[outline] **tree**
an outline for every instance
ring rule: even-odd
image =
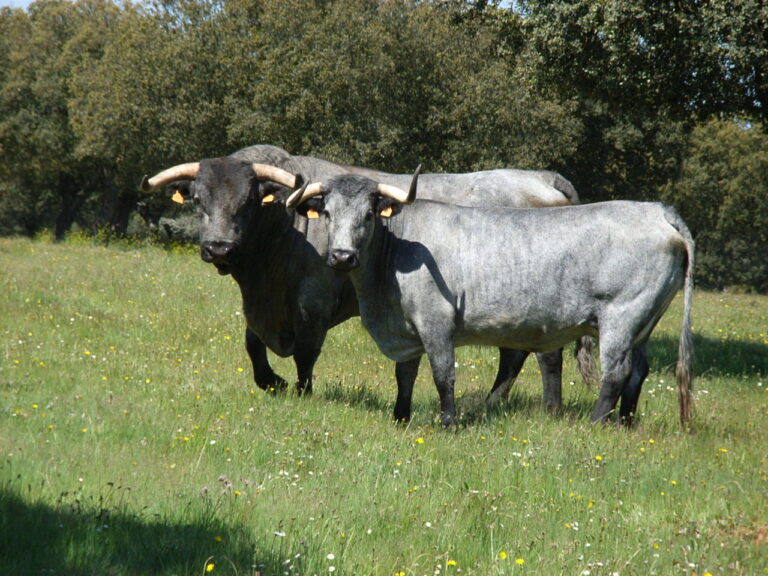
[[[736,114],[755,118],[764,123],[768,120],[768,4],[762,1],[750,0],[723,0],[725,1],[707,3],[707,20],[717,39],[716,51],[723,64],[727,89],[728,101],[733,104],[730,108]]]
[[[578,188],[594,200],[618,197],[655,198],[659,187],[676,174],[684,139],[697,120],[734,109],[720,34],[712,24],[714,2],[679,0],[661,3],[653,0],[574,0],[566,2],[550,0],[521,0],[520,4],[529,32],[530,48],[541,58],[541,82],[555,89],[565,97],[576,97],[579,103],[578,115],[585,126],[585,134],[578,151],[570,161]],[[747,12],[746,0],[737,9]]]
[[[74,154],[76,139],[69,122],[69,77],[83,55],[98,51],[103,34],[83,32],[96,24],[107,27],[114,12],[111,4],[97,0],[83,0],[75,4],[69,2],[53,0],[33,3],[27,13],[20,10],[5,10],[0,14],[3,30],[4,75],[0,93],[0,142],[5,160],[0,172],[3,189],[3,200],[0,215],[0,228],[7,232],[32,234],[46,227],[53,228],[58,239],[67,231],[90,196],[104,185],[103,175],[89,158],[79,158]]]
[[[680,179],[667,185],[664,190],[664,199],[675,204],[691,229],[697,244],[697,278],[703,285],[720,288],[731,285],[740,285],[752,287],[762,292],[768,291],[768,262],[765,257],[764,247],[768,241],[768,196],[764,193],[768,188],[768,136],[761,125],[730,121],[713,120],[696,127],[691,134],[689,151],[684,162]]]
[[[502,59],[498,49],[499,31],[514,28],[507,11],[468,2],[431,3],[360,0],[341,2],[293,1],[264,3],[250,49],[260,57],[260,74],[253,86],[253,97],[235,117],[230,133],[241,139],[248,134],[257,134],[258,141],[278,144],[295,153],[313,153],[349,163],[363,164],[394,171],[409,171],[422,162],[426,169],[457,171],[514,164],[550,168],[569,152],[579,123],[572,122],[569,106],[547,96],[524,78],[519,61]]]

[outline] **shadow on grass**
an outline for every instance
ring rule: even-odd
[[[564,389],[563,408],[555,414],[547,412],[540,394],[529,395],[513,387],[507,399],[492,406],[486,404],[488,390],[476,389],[464,392],[457,398],[456,403],[460,426],[471,426],[492,418],[507,418],[513,415],[523,415],[537,418],[542,417],[552,417],[589,420],[597,397],[597,389],[591,393],[583,390],[569,398],[569,391]],[[390,393],[386,386],[370,385],[359,385],[351,386],[338,383],[328,383],[324,388],[323,399],[368,411],[387,419],[391,419],[397,388],[392,384]],[[426,401],[413,400],[412,422],[437,423],[439,402],[436,390]]]
[[[730,340],[718,340],[698,335],[694,335],[694,373],[698,375],[733,376],[763,376],[768,374],[768,345],[757,342]],[[652,373],[662,370],[674,370],[674,366],[677,361],[678,338],[662,335],[652,337],[648,344],[648,355]]]
[[[694,335],[694,375],[746,377],[750,376],[765,377],[768,373],[768,345],[757,342],[730,340],[722,341],[698,335]],[[514,386],[508,399],[496,406],[489,407],[485,405],[486,390],[469,391],[456,400],[462,425],[472,425],[491,417],[508,417],[512,415],[527,414],[538,417],[547,414],[541,396],[522,394]],[[330,383],[323,396],[328,400],[362,408],[389,418],[396,394],[396,388],[393,380],[391,386],[362,384],[353,387],[339,383]],[[674,371],[678,352],[678,340],[676,336],[654,335],[648,343],[648,356],[651,375],[664,371]],[[558,417],[588,421],[594,408],[599,388],[594,388],[591,393],[580,392],[574,396],[569,394],[569,390],[564,385],[563,396],[563,407]],[[414,419],[424,420],[424,412],[433,411],[428,418],[437,419],[437,396],[435,392],[434,401],[426,405],[414,401],[413,412]]]
[[[252,538],[242,531],[224,527],[212,517],[188,524],[167,522],[160,519],[105,510],[95,511],[68,505],[60,508],[26,501],[20,492],[16,482],[0,486],[0,564],[5,574],[45,574],[130,576],[151,574],[156,575],[205,575],[207,563],[213,563],[217,574],[254,574],[258,570],[265,574],[279,573],[281,568],[278,559],[260,557]]]
[[[324,399],[351,406],[360,407],[375,413],[379,413],[391,415],[397,391],[396,385],[393,381],[391,387],[391,400],[384,399],[387,390],[381,390],[379,386],[360,385],[350,386],[338,382],[334,383],[330,382],[325,385],[323,395]]]
[[[476,390],[463,395],[458,402],[461,424],[470,426],[489,419],[517,417],[528,418],[544,418],[548,417],[575,420],[589,421],[596,400],[596,396],[587,395],[583,392],[572,398],[566,398],[567,390],[564,390],[563,406],[559,411],[551,412],[547,410],[540,395],[531,395],[523,393],[513,387],[508,398],[492,406],[486,404],[487,391]]]

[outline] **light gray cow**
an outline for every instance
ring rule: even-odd
[[[340,176],[299,189],[286,203],[304,214],[320,214],[329,231],[328,265],[349,274],[357,294],[363,324],[386,356],[405,366],[427,353],[439,395],[442,423],[449,426],[457,421],[454,403],[455,346],[487,345],[536,351],[552,350],[583,335],[599,336],[602,386],[592,421],[607,420],[621,397],[620,420],[630,425],[648,369],[645,347],[652,331],[679,289],[684,288],[684,310],[677,371],[681,423],[688,423],[691,407],[691,326],[693,242],[686,225],[672,208],[661,204],[620,201],[542,210],[469,208],[428,201],[414,202],[418,170],[408,192],[355,175]],[[409,411],[411,388],[398,388],[398,403]]]
[[[337,164],[316,158],[291,155],[283,149],[266,145],[257,145],[239,151],[227,157],[201,160],[168,168],[147,181],[144,186],[149,189],[172,184],[185,199],[196,202],[200,211],[201,256],[204,261],[214,264],[221,274],[232,274],[241,289],[246,321],[246,347],[253,365],[255,383],[263,389],[285,386],[285,381],[274,372],[268,362],[266,347],[281,356],[293,356],[297,367],[299,391],[311,391],[313,368],[328,329],[357,313],[354,291],[348,280],[324,266],[326,242],[324,226],[285,210],[283,203],[301,177],[317,181],[348,172],[365,174],[396,184],[409,181],[411,176],[388,174],[363,168]],[[544,206],[563,205],[578,202],[577,193],[565,178],[554,172],[505,169],[465,174],[431,174],[422,176],[422,196],[470,205]],[[545,403],[552,409],[560,407],[562,350],[555,350],[539,355],[544,382]],[[501,395],[508,390],[529,352],[502,348],[498,373],[495,384]],[[396,366],[396,376],[402,387],[412,387],[418,370],[418,362]],[[590,377],[590,354],[580,357],[579,365],[586,379]],[[396,407],[395,419],[406,420],[410,416]],[[271,181],[269,166],[284,170]]]

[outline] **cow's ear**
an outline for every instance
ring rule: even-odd
[[[183,204],[191,201],[191,182],[188,180],[178,180],[170,183],[166,188],[166,192],[172,201],[181,204]]]
[[[376,199],[376,205],[375,210],[378,215],[383,218],[389,218],[399,214],[402,209],[403,204],[394,199],[386,196],[379,195]]]
[[[293,193],[293,189],[287,187],[272,181],[260,181],[257,187],[259,200],[262,206],[265,205],[279,203],[284,204],[289,196]],[[296,176],[297,187],[301,186],[302,180],[301,175]]]
[[[324,209],[324,198],[321,196],[315,196],[303,202],[296,207],[296,211],[303,215],[309,219],[319,218]]]

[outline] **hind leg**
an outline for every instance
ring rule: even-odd
[[[603,373],[600,394],[592,418],[592,422],[607,422],[611,417],[632,373],[632,350],[621,342],[632,341],[625,338],[617,340],[607,336],[604,341],[600,341],[600,357]]]
[[[632,354],[632,368],[630,377],[621,395],[620,416],[621,423],[627,426],[631,426],[635,415],[642,386],[649,372],[649,366],[646,353],[645,345],[643,344],[634,350]]]
[[[500,355],[498,372],[492,388],[486,400],[487,405],[494,405],[507,398],[508,394],[526,359],[529,353],[525,351],[505,348],[499,348]]]
[[[562,407],[562,374],[563,348],[548,352],[536,354],[542,374],[543,386],[543,397],[547,410],[552,413],[556,413],[560,411]]]

